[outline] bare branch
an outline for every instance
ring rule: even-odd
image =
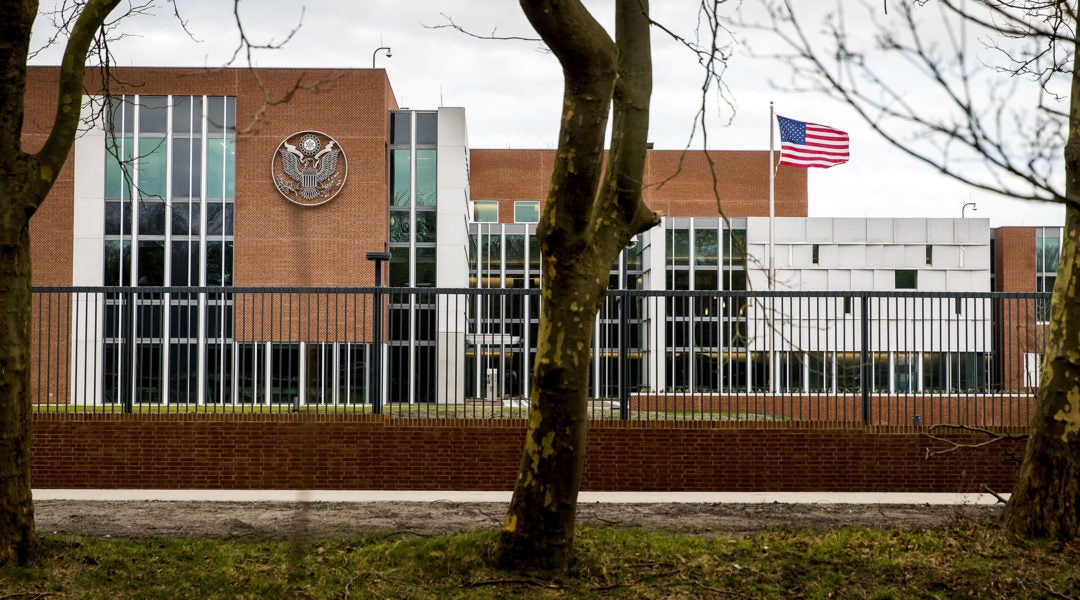
[[[946,444],[946,448],[939,450],[926,449],[926,455],[927,459],[961,450],[978,449],[1008,440],[1025,440],[1029,437],[1027,433],[1021,434],[1004,433],[983,428],[963,425],[940,424],[931,426],[925,436],[933,440]],[[941,430],[950,430],[982,434],[988,436],[986,440],[976,443],[960,443],[933,433]],[[1016,460],[1016,457],[1010,454],[1010,458]]]
[[[543,46],[543,40],[537,37],[507,36],[497,34],[497,27],[493,27],[490,34],[477,34],[456,23],[451,16],[444,13],[439,13],[447,22],[440,25],[428,25],[422,22],[419,24],[426,29],[438,30],[439,29],[450,29],[473,38],[483,40],[508,41],[523,41],[536,43]]]

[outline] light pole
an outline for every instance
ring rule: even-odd
[[[385,50],[386,56],[387,58],[391,58],[392,56],[390,47],[381,46],[374,51],[372,55],[372,69],[374,69],[376,65],[375,64],[377,54],[381,51]]]
[[[973,212],[977,212],[977,207],[975,202],[968,202],[963,204],[962,209],[961,217],[965,219],[965,212],[967,207],[971,205]]]

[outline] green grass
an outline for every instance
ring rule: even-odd
[[[583,528],[577,536],[578,561],[570,573],[558,576],[507,573],[491,569],[486,560],[497,534],[490,530],[426,538],[397,535],[370,536],[362,539],[313,541],[228,541],[192,540],[126,541],[61,537],[44,537],[41,554],[31,568],[0,568],[0,598],[131,599],[168,598],[590,598],[1080,598],[1080,546],[1013,540],[991,525],[966,525],[923,531],[846,528],[824,531],[778,530],[747,539],[698,537],[618,528]]]

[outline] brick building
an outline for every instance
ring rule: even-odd
[[[541,260],[535,235],[555,154],[550,150],[470,148],[464,108],[412,110],[399,107],[384,70],[249,70],[239,69],[117,68],[106,101],[95,72],[88,75],[84,117],[89,125],[32,225],[34,285],[102,289],[69,297],[67,311],[96,317],[50,336],[39,350],[59,355],[56,377],[85,383],[65,389],[71,400],[101,402],[367,402],[373,351],[385,355],[387,384],[382,392],[388,402],[448,402],[470,397],[520,397],[527,392],[538,299],[495,291],[536,289]],[[813,342],[793,325],[768,344],[742,330],[795,318],[746,300],[746,293],[769,289],[767,262],[776,269],[775,290],[829,292],[910,290],[954,293],[1050,290],[1056,265],[1058,230],[1010,227],[991,232],[986,219],[809,219],[806,170],[781,166],[776,175],[775,241],[769,237],[768,151],[649,151],[645,174],[645,202],[665,215],[663,224],[635,240],[611,271],[611,289],[659,293],[649,312],[632,319],[633,348],[616,358],[604,316],[598,319],[593,396],[612,396],[618,369],[629,369],[629,383],[639,390],[841,391],[861,359],[830,342]],[[988,297],[955,302],[965,346],[889,345],[874,348],[875,389],[890,393],[1031,386],[1038,337],[1039,307],[994,309]],[[386,281],[393,288],[476,288],[492,292],[461,303],[418,291],[389,296],[387,306],[357,306],[302,291],[286,307],[238,290],[252,288],[354,288],[372,285],[377,264],[364,258],[371,252],[390,252]],[[30,68],[24,133],[29,150],[42,143],[53,114],[56,68]],[[821,311],[833,329],[859,311],[838,295]],[[898,305],[913,331],[939,313],[919,311],[914,301]],[[378,344],[372,344],[375,315],[387,322]],[[682,300],[660,292],[710,292]],[[288,103],[264,103],[289,92],[301,85]],[[1004,374],[1000,364],[1025,364]]]

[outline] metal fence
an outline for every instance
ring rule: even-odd
[[[405,417],[516,418],[526,415],[539,321],[540,291],[519,289],[330,288],[40,287],[34,291],[33,395],[37,410],[95,412],[373,412]],[[899,425],[949,423],[979,426],[1026,425],[1032,414],[1049,294],[874,292],[667,292],[610,290],[595,322],[589,394],[593,419],[849,422]]]

